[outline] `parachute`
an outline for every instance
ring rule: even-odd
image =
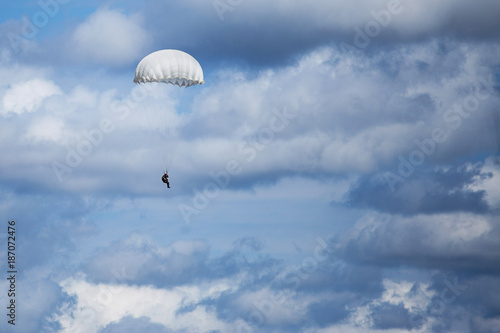
[[[176,50],[160,50],[150,54],[141,60],[136,69],[134,83],[160,82],[169,83],[183,87],[189,87],[193,85],[204,83],[203,76],[203,70],[197,60],[190,55],[184,52]]]
[[[202,67],[194,57],[182,51],[169,49],[154,52],[148,55],[141,60],[136,68],[134,82],[144,87],[145,95],[142,105],[146,113],[151,131],[155,135],[160,135],[163,143],[158,150],[166,173],[171,165],[175,154],[177,129],[181,121],[183,114],[187,113],[194,95],[191,88],[186,91],[179,91],[180,87],[190,87],[204,83]]]

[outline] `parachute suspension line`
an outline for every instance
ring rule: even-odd
[[[160,109],[162,106],[159,101],[158,96],[158,91],[161,87],[159,83],[155,82],[149,82],[141,84],[141,85],[145,91],[146,96],[144,104],[145,111],[148,124],[149,130],[150,135],[154,142],[160,138],[159,146],[164,144],[163,136],[164,122],[161,118],[164,111]],[[166,160],[165,151],[162,149],[154,149],[156,158],[158,162],[154,164],[166,165]]]
[[[180,141],[179,130],[181,129],[186,117],[192,110],[192,101],[194,97],[194,92],[193,88],[179,87],[170,85],[169,89],[173,90],[175,93],[176,103],[174,109],[169,114],[169,118],[166,124],[166,140],[169,144],[169,152],[171,153],[171,157],[166,159],[166,168],[170,169],[173,163],[181,142]]]
[[[161,160],[161,165],[166,167],[169,156],[167,155],[172,150],[168,148],[172,143],[166,139],[166,134],[169,130],[168,126],[169,122],[169,117],[168,115],[171,111],[167,103],[167,99],[169,98],[167,91],[168,86],[163,85],[159,83],[156,83],[157,87],[157,115],[159,116],[158,123],[159,128],[160,140],[158,149]]]
[[[163,164],[167,170],[171,167],[176,153],[176,149],[178,142],[177,129],[179,122],[176,110],[178,106],[178,102],[163,105],[162,115],[163,135],[163,141],[164,149],[162,149],[164,158]],[[178,87],[171,85],[164,85],[161,90],[162,96],[161,100],[165,103],[168,99],[169,103],[173,98],[176,99],[175,92]]]
[[[180,123],[180,119],[186,108],[182,99],[178,98],[183,93],[179,93],[181,88],[173,85],[168,85],[155,82],[145,84],[155,88],[148,90],[149,95],[146,101],[149,128],[153,138],[158,141],[156,149],[159,161],[163,168],[170,169],[176,153],[178,145],[178,135],[177,128]]]

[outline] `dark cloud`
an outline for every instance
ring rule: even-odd
[[[397,328],[410,330],[412,328],[410,324],[410,316],[409,312],[402,304],[396,305],[385,302],[381,304],[371,307],[373,322],[374,320],[374,328],[379,329],[393,329]]]
[[[368,297],[376,297],[383,291],[382,280],[382,270],[379,268],[335,261],[333,262],[328,261],[326,262],[318,263],[317,269],[310,272],[311,268],[306,265],[297,266],[293,266],[291,271],[281,280],[275,281],[275,286],[281,290],[293,288],[300,292],[307,293],[316,293],[320,294],[327,291],[339,293],[348,292],[355,294],[362,294]]]
[[[344,295],[336,295],[333,299],[325,301],[314,303],[308,306],[308,317],[311,319],[315,326],[323,327],[331,325],[340,322],[348,317],[351,312],[347,309],[348,305],[352,303],[352,297],[347,297]]]
[[[355,45],[356,29],[364,31],[370,22],[376,22],[374,13],[387,12],[387,1],[336,2],[320,1],[313,6],[302,6],[285,1],[279,5],[261,1],[249,2],[245,1],[232,5],[227,3],[218,13],[215,4],[220,2],[189,1],[172,4],[153,0],[141,8],[148,18],[149,29],[158,41],[157,48],[165,48],[167,44],[175,48],[185,49],[201,56],[203,60],[212,62],[243,61],[250,64],[267,65],[280,65],[287,62],[290,58],[321,46],[344,42]],[[464,39],[498,39],[498,35],[493,32],[500,28],[496,18],[500,12],[500,6],[495,1],[489,0],[472,3],[462,0],[439,5],[429,2],[410,4],[406,1],[401,1],[397,14],[389,15],[390,23],[384,27],[379,24],[379,33],[370,40],[369,48],[393,43],[412,42],[446,36],[459,40]],[[164,20],[166,12],[172,19]],[[430,15],[423,14],[430,11],[434,14]]]
[[[406,215],[425,214],[434,214],[456,212],[467,212],[485,214],[491,211],[486,199],[487,192],[483,190],[474,190],[469,187],[473,185],[481,184],[482,180],[493,178],[491,173],[482,171],[482,165],[477,165],[471,168],[465,167],[450,168],[416,172],[408,178],[398,182],[394,185],[394,177],[380,174],[361,177],[351,188],[347,196],[347,204],[356,207],[368,207],[379,211]]]
[[[434,293],[424,311],[411,312],[410,321],[413,327],[422,327],[426,324],[428,332],[441,332],[445,331],[468,332],[494,332],[495,323],[500,319],[498,300],[495,297],[495,291],[498,290],[498,276],[485,275],[481,276],[459,273],[443,272],[437,273],[433,273],[431,279],[431,283],[427,290]]]
[[[431,288],[436,291],[436,295],[430,307],[435,313],[439,308],[440,303],[448,304],[452,307],[462,307],[466,309],[473,309],[478,313],[485,318],[500,318],[500,301],[497,295],[497,291],[500,290],[500,274],[489,275],[472,275],[464,273],[454,274],[444,272],[439,274],[434,274],[433,277]]]
[[[18,315],[15,328],[22,332],[29,332],[38,331],[42,327],[48,330],[52,330],[57,331],[60,327],[59,323],[50,320],[52,315],[58,312],[59,307],[62,302],[71,301],[70,297],[64,294],[58,283],[49,278],[45,277],[43,272],[39,268],[35,269],[30,269],[24,278],[22,273],[18,275],[16,299],[17,303],[17,313]],[[20,320],[19,313],[22,313],[23,320]]]
[[[354,228],[338,236],[332,243],[336,255],[349,262],[353,262],[377,265],[383,267],[406,266],[430,269],[450,270],[480,274],[498,274],[499,269],[495,262],[499,261],[500,255],[496,245],[500,236],[497,216],[489,217],[482,217],[471,215],[420,215],[413,217],[407,217],[383,215],[375,215],[369,217]]]
[[[227,65],[278,66],[289,63],[296,57],[322,46],[345,43],[355,46],[357,36],[361,30],[369,42],[359,49],[369,52],[396,43],[412,43],[441,38],[469,41],[486,40],[498,40],[498,17],[500,6],[493,0],[484,0],[471,3],[465,0],[437,4],[429,1],[414,3],[401,0],[398,12],[387,17],[379,13],[388,13],[388,2],[382,1],[364,0],[356,3],[319,1],[312,5],[299,4],[288,1],[277,4],[261,1],[244,1],[235,3],[220,1],[209,2],[196,0],[179,2],[169,2],[152,0],[139,3],[122,3],[118,6],[110,4],[105,8],[131,16],[141,12],[144,27],[153,41],[148,47],[150,51],[167,48],[183,49],[193,54],[207,64]],[[64,32],[58,37],[45,38],[47,27],[43,27],[36,36],[36,41],[43,40],[39,46],[33,40],[22,38],[35,45],[20,45],[19,57],[28,52],[30,61],[49,61],[55,58],[65,64],[79,57],[71,49],[73,33]],[[84,21],[79,11],[89,12],[89,8],[72,3],[64,5],[66,15],[72,23],[66,31],[76,31]],[[4,30],[13,31],[22,36],[23,21],[10,21],[4,24]],[[375,23],[378,27],[376,34],[370,33],[373,37],[366,37],[366,30]],[[50,32],[55,36],[56,30],[49,23]],[[61,56],[61,49],[72,56]],[[37,11],[27,11],[28,18]],[[223,8],[218,10],[216,5],[221,3]]]

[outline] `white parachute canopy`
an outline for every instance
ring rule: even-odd
[[[134,82],[142,86],[146,95],[141,106],[145,112],[149,125],[150,130],[154,137],[162,141],[157,150],[165,170],[170,169],[177,144],[177,128],[188,111],[196,89],[191,87],[204,83],[202,68],[196,59],[187,53],[178,50],[168,49],[154,52],[143,58],[136,68]],[[181,92],[178,87],[190,88]]]
[[[141,60],[136,69],[134,83],[159,82],[169,83],[183,87],[189,87],[193,85],[204,83],[203,76],[203,72],[202,68],[196,59],[190,55],[182,51],[169,49],[157,51],[150,54]]]

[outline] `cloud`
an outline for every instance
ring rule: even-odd
[[[431,95],[430,91],[413,91],[434,80],[435,73],[446,59],[462,59],[465,49],[454,49],[452,54],[436,56],[437,44],[431,44],[404,52],[412,56],[401,60],[401,50],[395,50],[389,54],[400,68],[399,81],[386,67],[378,68],[379,59],[370,60],[360,55],[356,61],[334,48],[321,48],[302,58],[297,64],[283,68],[254,73],[242,70],[219,72],[212,85],[204,86],[194,97],[194,108],[184,119],[175,160],[177,166],[176,179],[185,185],[182,190],[190,193],[193,187],[206,182],[208,172],[225,170],[227,161],[237,159],[242,167],[242,172],[232,179],[228,188],[249,188],[257,184],[271,184],[280,178],[296,175],[322,177],[326,174],[344,176],[351,171],[369,173],[385,165],[398,162],[397,153],[414,147],[413,138],[425,136],[426,128],[412,122],[416,120],[434,124],[436,111],[427,110],[423,114],[418,107],[422,102],[413,95]],[[50,119],[64,124],[58,145],[46,146],[48,154],[4,162],[17,163],[16,173],[23,174],[19,161],[24,161],[25,166],[35,163],[49,166],[47,177],[37,177],[35,181],[49,183],[53,187],[74,191],[85,190],[125,193],[161,193],[153,181],[138,180],[156,169],[160,149],[166,142],[149,134],[146,120],[139,109],[127,107],[128,117],[121,118],[121,106],[117,111],[115,102],[122,102],[116,89],[97,92],[98,87],[93,84],[84,85],[79,79],[78,85],[67,89],[68,93],[47,99],[39,110],[40,118],[30,118],[30,127],[18,127],[20,131],[33,130],[40,127],[37,120]],[[100,121],[105,118],[111,119],[116,129],[103,137],[102,144],[92,146],[92,154],[83,157],[82,163],[64,176],[64,182],[60,184],[50,165],[54,160],[65,164],[69,149],[76,150],[88,141],[87,134],[98,129]],[[478,124],[471,117],[462,125],[465,130],[471,129],[474,140],[467,140],[465,135],[450,136],[446,144],[438,148],[453,153],[457,148],[472,144],[486,147],[487,132],[474,130]],[[470,72],[453,75],[454,80],[461,82],[450,87],[432,87],[432,97],[425,100],[444,98],[444,102],[451,103],[456,89],[462,89],[474,80],[466,79]],[[428,71],[415,73],[411,63],[422,59],[433,65]],[[380,81],[392,86],[400,97],[394,101],[394,96],[382,91]],[[37,144],[43,135],[32,136],[31,150],[41,151]],[[476,113],[478,121],[487,121],[487,113]],[[418,78],[418,85],[409,84],[406,76]],[[15,149],[18,144],[15,140],[7,145],[6,150]],[[428,159],[433,164],[432,158],[443,158],[444,154],[436,154]],[[125,90],[125,101],[135,93]],[[5,124],[5,134],[16,127]],[[269,136],[269,130],[273,125],[280,127]],[[119,181],[124,177],[137,180],[128,182]],[[407,98],[407,89],[413,92]],[[476,60],[470,68],[476,68]],[[357,89],[362,89],[364,97]]]
[[[49,269],[39,268],[35,270],[29,269],[25,270],[29,275],[23,276],[17,273],[16,278],[15,298],[16,311],[15,330],[21,332],[30,332],[39,331],[43,328],[49,331],[56,330],[58,326],[52,326],[47,319],[56,311],[59,306],[61,301],[69,301],[62,292],[59,285],[46,276],[43,276]],[[4,279],[5,281],[0,282],[0,287],[7,291],[10,290],[10,281]],[[3,332],[9,332],[9,325],[6,321],[0,325]],[[0,299],[3,303],[8,304],[9,300],[6,292]],[[23,320],[20,319],[20,313],[23,313]],[[23,288],[19,288],[22,284]]]
[[[164,326],[160,324],[152,323],[149,318],[145,317],[135,318],[131,316],[127,316],[116,322],[112,322],[102,329],[97,332],[102,333],[135,333],[141,331],[145,331],[153,333],[170,333],[175,332],[168,329]]]
[[[488,192],[483,189],[481,184],[485,183],[489,184],[493,174],[489,172],[483,172],[483,165],[467,165],[457,168],[446,168],[422,172],[414,175],[407,180],[402,180],[394,186],[391,177],[384,175],[374,175],[361,177],[357,182],[353,184],[348,194],[347,204],[354,206],[369,207],[379,211],[409,215],[420,214],[432,214],[454,212],[489,213],[491,209],[486,199]]]
[[[57,141],[61,139],[63,134],[63,130],[64,124],[62,119],[58,119],[46,117],[38,120],[37,122],[32,124],[28,129],[26,135],[27,138],[39,141]]]
[[[369,213],[357,222],[355,227],[339,236],[332,246],[336,246],[336,255],[350,262],[367,263],[385,267],[395,267],[407,266],[427,269],[431,268],[494,274],[499,270],[493,263],[500,257],[500,253],[496,250],[494,244],[498,242],[500,236],[498,222],[496,216],[481,216],[470,214],[454,214],[418,215],[410,217],[403,217],[396,215]]]
[[[197,330],[206,331],[215,330],[230,331],[231,324],[224,323],[217,319],[212,311],[202,306],[197,306],[188,312],[177,315],[178,307],[196,302],[205,297],[213,297],[228,288],[223,284],[213,284],[206,289],[195,286],[171,289],[157,289],[153,287],[145,286],[141,287],[112,284],[93,284],[86,281],[82,278],[71,278],[61,282],[64,292],[76,297],[76,302],[70,302],[61,306],[59,314],[54,315],[53,320],[61,324],[61,332],[96,332],[113,323],[117,323],[125,317],[148,318],[156,329],[161,325],[171,330],[178,331],[192,331]]]
[[[394,305],[386,303],[381,304],[373,307],[372,309],[373,313],[372,316],[374,323],[374,327],[378,329],[386,329],[397,328],[409,330],[412,328],[409,321],[409,314],[408,310],[401,305]]]
[[[221,1],[208,2],[193,0],[172,5],[153,0],[141,9],[149,19],[150,30],[158,41],[168,40],[174,48],[187,49],[197,54],[203,54],[206,59],[212,62],[216,62],[221,59],[246,62],[258,66],[280,66],[294,58],[319,47],[336,43],[347,43],[354,45],[357,34],[364,34],[369,41],[368,45],[363,49],[369,51],[395,43],[411,43],[430,40],[434,38],[451,37],[457,40],[497,40],[498,36],[494,33],[499,27],[496,18],[500,10],[499,4],[492,0],[487,0],[471,3],[465,0],[436,2],[427,0],[418,2],[403,1],[389,2],[382,0],[366,0],[354,2],[341,1],[337,2],[325,1],[316,1],[314,5],[294,3],[290,1],[271,3],[264,1],[244,1],[232,3]],[[164,12],[170,12],[172,20],[164,20]],[[187,25],[183,13],[189,13],[189,20]],[[162,43],[157,43],[158,49],[163,47]]]
[[[72,37],[73,51],[71,55],[83,61],[87,61],[98,64],[105,64],[111,66],[119,66],[129,64],[135,60],[142,57],[151,40],[148,33],[142,26],[142,19],[137,15],[132,15],[128,16],[118,11],[105,8],[101,8],[87,18],[87,20],[78,26],[73,33]]]
[[[359,304],[352,312],[348,322],[354,327],[367,329],[367,332],[375,332],[396,329],[407,331],[418,328],[418,332],[425,332],[429,327],[426,321],[422,321],[420,317],[416,320],[418,314],[426,310],[434,295],[433,291],[427,291],[428,285],[401,280],[384,279],[384,293],[378,298],[374,298],[367,304]]]
[[[347,305],[352,300],[342,295],[336,295],[331,299],[322,301],[315,303],[310,304],[308,307],[308,312],[307,317],[314,321],[319,327],[323,327],[338,323],[345,319],[349,317],[349,311]]]
[[[298,59],[295,64],[261,71],[229,68],[213,72],[207,85],[195,88],[192,111],[183,114],[174,162],[177,167],[176,179],[185,184],[182,191],[189,193],[200,182],[205,183],[209,172],[224,171],[229,160],[240,162],[241,172],[233,178],[227,188],[250,188],[258,184],[271,184],[284,177],[296,176],[315,177],[334,176],[347,177],[350,173],[369,174],[384,168],[397,172],[398,154],[406,155],[418,148],[414,141],[428,138],[432,130],[439,127],[448,132],[446,140],[435,147],[439,154],[424,155],[430,165],[451,162],[464,151],[489,150],[494,143],[491,130],[478,130],[489,118],[490,112],[498,98],[491,93],[468,118],[462,118],[459,129],[452,128],[441,116],[458,101],[464,101],[460,91],[477,88],[485,95],[489,90],[477,80],[490,72],[481,65],[491,66],[497,48],[483,44],[472,50],[465,44],[433,41],[422,44],[396,47],[373,56],[358,54],[350,55],[335,47],[319,48]],[[43,99],[43,117],[30,119],[31,125],[18,128],[31,140],[30,149],[39,151],[38,143],[52,140],[56,145],[46,146],[47,153],[32,162],[34,155],[21,161],[49,166],[42,177],[37,177],[38,182],[50,182],[57,188],[63,190],[107,191],[116,193],[159,194],[161,190],[151,182],[138,180],[164,167],[159,165],[162,153],[169,154],[165,140],[152,135],[142,109],[134,107],[137,90],[129,86],[111,89],[110,85],[123,84],[122,77],[104,76],[94,85],[95,77],[75,81],[74,74],[60,75],[60,82],[74,82],[65,89],[68,93]],[[68,167],[62,176],[62,183],[51,165],[54,161],[65,165],[69,155],[80,148],[92,148],[76,167]],[[103,119],[110,119],[114,129],[95,145],[88,141],[89,133],[95,133]],[[479,210],[482,200],[481,191],[469,190]],[[182,93],[178,92],[167,98],[174,102]],[[6,149],[15,149],[19,143],[12,141]],[[435,84],[437,77],[444,77],[445,83]],[[136,180],[122,183],[123,176]],[[4,133],[14,129],[5,124]],[[17,70],[22,73],[28,69],[22,67]],[[11,161],[21,170],[18,161]]]
[[[246,63],[257,67],[282,66],[317,48],[334,44],[347,43],[353,46],[360,31],[370,42],[362,49],[371,52],[395,43],[417,43],[434,39],[449,38],[459,41],[479,40],[484,41],[499,40],[495,32],[499,28],[496,18],[500,10],[495,0],[482,0],[472,4],[466,0],[433,2],[429,0],[417,2],[405,1],[365,0],[354,3],[345,1],[333,2],[321,0],[312,5],[282,1],[274,5],[262,0],[234,2],[194,0],[170,3],[158,0],[149,0],[139,4],[129,1],[120,3],[121,10],[102,7],[70,34],[61,29],[59,39],[47,39],[42,32],[29,40],[30,47],[23,47],[28,40],[24,38],[19,55],[37,63],[42,57],[45,62],[57,57],[63,63],[86,62],[85,57],[92,64],[105,64],[128,69],[130,62],[142,58],[134,50],[133,45],[143,53],[166,48],[183,49],[209,63],[224,67],[228,63]],[[23,20],[5,23],[0,27],[7,31],[22,35]],[[82,18],[80,8],[69,5],[64,7],[75,17]],[[62,56],[59,47],[67,49]],[[58,35],[53,28],[52,35]],[[124,14],[125,10],[134,14]]]
[[[84,85],[77,85],[71,92],[68,97],[69,102],[73,104],[82,105],[89,107],[93,107],[97,104],[98,100],[98,92],[91,90],[91,88]]]
[[[491,149],[494,143],[492,136],[493,128],[483,131],[476,131],[486,122],[491,122],[490,113],[498,99],[491,85],[486,86],[482,80],[489,80],[493,76],[482,67],[486,61],[491,67],[495,61],[471,53],[466,44],[433,42],[395,48],[370,57],[363,54],[347,55],[337,48],[331,47],[318,49],[299,59],[296,64],[281,68],[254,73],[231,70],[222,72],[213,85],[203,90],[195,101],[195,112],[182,130],[182,135],[188,139],[194,136],[205,138],[203,146],[196,150],[195,158],[230,154],[231,149],[241,153],[235,157],[251,160],[252,170],[270,169],[293,172],[321,171],[333,174],[345,174],[348,170],[358,173],[369,173],[382,168],[397,168],[399,155],[406,157],[428,140],[435,129],[441,129],[445,138],[438,143],[433,142],[433,151],[427,151],[421,164],[438,164],[452,163],[459,153]],[[477,109],[470,113],[466,112],[463,118],[453,110],[454,105],[466,103],[480,91],[485,99],[478,101]],[[287,112],[291,115],[284,129],[265,136],[276,113]],[[465,98],[457,91],[471,91]],[[224,141],[229,137],[233,140],[233,144]],[[437,77],[442,81],[436,85]]]
[[[107,283],[124,281],[136,284],[149,284],[162,287],[191,282],[205,269],[208,253],[208,245],[202,241],[178,241],[165,248],[157,246],[147,239],[139,235],[132,235],[129,239],[111,244],[107,248],[102,250],[89,262],[85,264],[84,269],[92,280]],[[147,254],[143,251],[148,248]]]
[[[476,191],[485,191],[486,195],[485,199],[488,204],[493,210],[498,211],[500,208],[500,169],[498,166],[499,164],[495,162],[495,157],[487,159],[482,167],[483,173],[488,175],[488,177],[481,177],[481,180],[470,185],[470,189]]]
[[[494,290],[498,290],[500,283],[500,278],[496,275],[482,275],[460,274],[456,275],[448,272],[436,272],[432,277],[432,282],[429,289],[435,294],[429,305],[430,314],[441,316],[442,320],[438,323],[446,327],[453,326],[452,315],[461,310],[463,311],[469,308],[475,309],[470,313],[470,317],[475,318],[476,325],[485,324],[487,327],[490,318],[500,318],[500,301],[494,295]],[[451,304],[448,308],[443,308],[441,303]],[[472,322],[466,325],[474,325]]]
[[[3,97],[1,115],[7,115],[11,113],[19,114],[27,112],[32,112],[37,110],[45,99],[54,95],[57,95],[62,93],[61,89],[52,81],[41,79],[33,79],[31,80],[14,84],[8,89]]]
[[[205,262],[196,261],[200,254],[194,249],[199,247],[198,242],[191,241],[175,242],[166,247],[161,247],[137,234],[96,253],[90,264],[82,265],[82,271],[91,275],[68,278],[60,283],[63,291],[76,300],[59,307],[60,314],[53,317],[54,322],[62,325],[63,331],[103,329],[116,329],[128,321],[132,325],[143,324],[159,330],[190,331],[202,328],[203,332],[218,329],[224,332],[245,329],[273,328],[280,332],[289,329],[306,325],[324,325],[332,323],[332,316],[338,322],[350,314],[350,309],[345,308],[346,304],[355,307],[371,297],[380,295],[380,277],[376,272],[362,268],[338,265],[331,269],[328,261],[317,262],[317,267],[300,268],[301,272],[293,273],[294,267],[285,267],[277,260],[262,254],[257,255],[247,251],[262,251],[262,244],[257,240],[248,238],[238,239],[233,243],[233,248],[220,256],[213,258],[201,255]],[[198,270],[185,269],[193,260],[197,262]],[[139,261],[145,263],[137,271],[129,268]],[[332,315],[331,298],[337,299],[335,313]],[[153,272],[160,272],[158,279],[153,281],[149,277]],[[183,257],[178,260],[181,266],[171,265],[181,252]],[[360,298],[358,292],[374,289]],[[110,273],[115,275],[110,278],[98,278]],[[102,259],[103,266],[91,264]],[[363,278],[370,275],[370,284]],[[194,323],[192,317],[197,317],[198,321]],[[316,313],[310,318],[311,310]],[[153,261],[150,257],[160,257]],[[112,250],[113,258],[109,256]]]

